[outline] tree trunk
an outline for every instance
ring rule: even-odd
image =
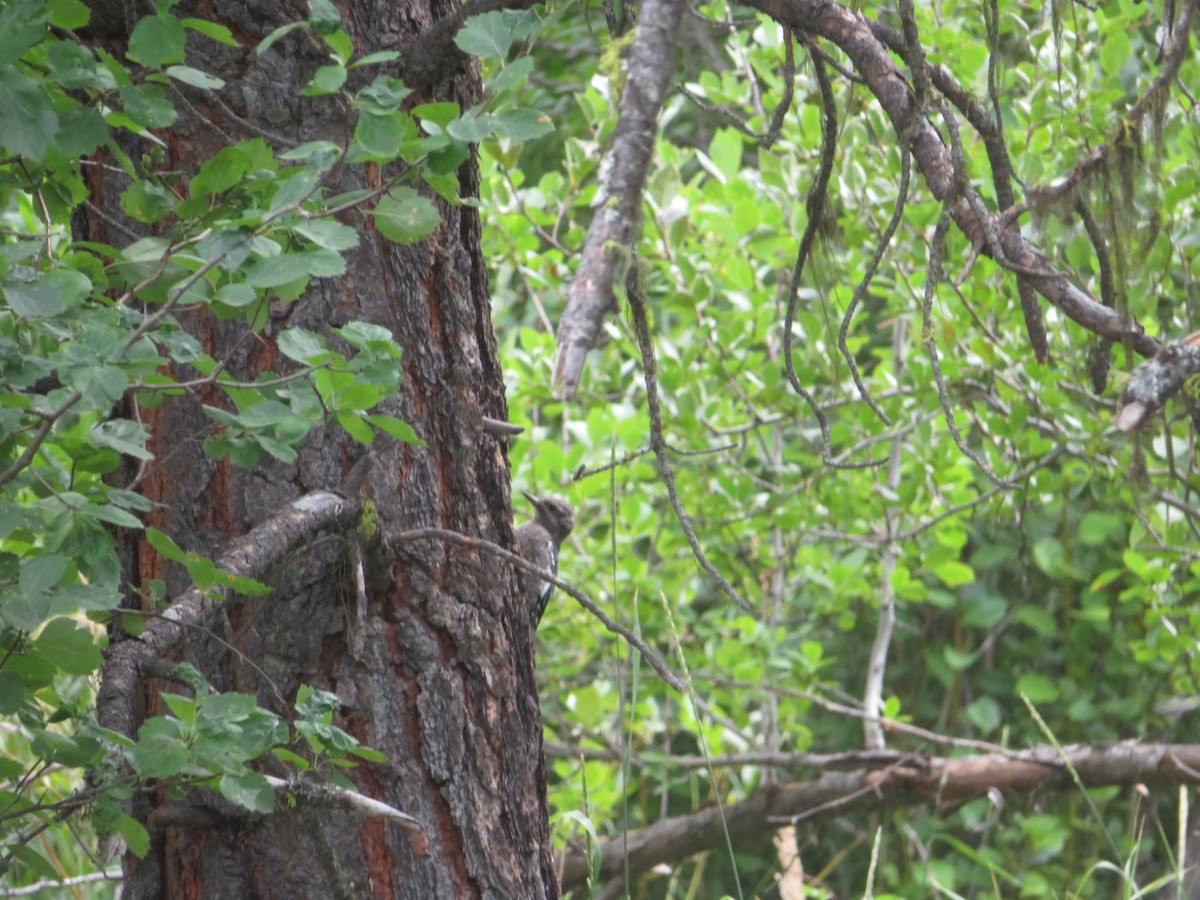
[[[334,691],[343,703],[336,723],[389,758],[348,772],[358,789],[417,818],[423,829],[411,832],[348,812],[279,807],[271,816],[249,816],[210,791],[191,791],[182,799],[159,792],[136,802],[135,813],[152,832],[147,859],[126,858],[126,898],[171,897],[542,897],[558,895],[550,854],[545,778],[529,619],[519,609],[517,576],[505,562],[430,542],[399,544],[389,538],[406,529],[437,526],[512,546],[508,465],[504,439],[484,433],[482,416],[507,417],[475,209],[437,201],[444,225],[413,248],[387,243],[357,211],[338,216],[361,236],[342,279],[316,279],[300,301],[273,303],[264,329],[250,335],[244,322],[215,322],[204,310],[176,317],[235,378],[250,380],[280,364],[274,335],[297,326],[324,333],[353,319],[385,325],[404,349],[402,394],[387,412],[413,424],[424,448],[378,437],[370,454],[333,423],[314,432],[292,465],[266,458],[251,471],[205,458],[200,445],[211,427],[200,405],[224,403],[215,391],[136,412],[151,433],[156,457],[141,489],[163,507],[149,521],[186,549],[208,554],[307,491],[339,488],[377,506],[382,546],[368,564],[369,606],[360,622],[344,542],[336,537],[314,542],[270,579],[273,595],[227,603],[221,634],[189,636],[184,654],[217,689],[255,693],[261,705],[286,717],[300,683]],[[242,4],[185,3],[173,13],[217,21],[243,45],[232,49],[189,30],[187,63],[226,79],[222,90],[170,89],[180,121],[161,136],[168,144],[164,166],[190,177],[199,164],[233,141],[262,138],[278,152],[311,139],[346,144],[354,114],[338,96],[299,97],[317,67],[329,62],[302,31],[294,31],[260,56],[253,49],[274,27],[312,15],[306,4],[253,1]],[[456,0],[347,0],[340,10],[357,55],[403,46],[461,7]],[[118,197],[129,181],[114,167],[87,169],[93,210],[79,220],[82,238],[122,246],[141,230],[121,215]],[[137,539],[124,546],[129,588],[136,592],[162,577],[171,595],[186,586],[186,576]],[[409,98],[413,104],[447,99],[467,108],[480,92],[477,65],[472,63]],[[117,54],[128,36],[127,15],[96,11],[90,36]],[[335,169],[329,193],[374,186],[380,174],[373,167],[347,166]],[[478,196],[478,168],[472,158],[457,171],[461,197]],[[144,683],[144,716],[162,712],[157,682]],[[346,488],[349,471],[360,461],[361,484]],[[126,149],[135,160],[152,149],[148,143]]]

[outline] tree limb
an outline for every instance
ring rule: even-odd
[[[1200,332],[1164,346],[1157,355],[1134,370],[1118,401],[1115,422],[1120,430],[1128,432],[1143,424],[1174,395],[1180,391],[1188,380],[1200,372]]]
[[[641,9],[635,38],[627,65],[626,82],[611,150],[601,166],[600,182],[595,203],[596,209],[557,334],[559,353],[553,377],[554,389],[568,400],[575,395],[588,351],[595,345],[605,316],[615,305],[614,289],[629,261],[641,209],[642,191],[658,128],[657,120],[674,64],[674,51],[685,0],[646,0]]]
[[[1074,787],[1070,776],[1056,748],[1044,746],[1020,753],[947,758],[912,755],[884,767],[850,772],[829,772],[812,782],[778,783],[764,787],[723,809],[735,847],[746,847],[767,839],[777,829],[781,821],[820,818],[933,802],[940,806],[955,805],[986,794],[993,789],[1019,794]],[[674,863],[700,852],[723,847],[726,839],[717,807],[710,807],[613,837],[599,848],[601,882],[629,873],[632,882],[657,865]],[[1108,745],[1067,747],[1062,750],[1086,787],[1141,784],[1150,787],[1200,783],[1200,745],[1143,744],[1133,740]],[[562,883],[563,892],[585,887],[590,866],[585,853],[574,851],[565,856]]]
[[[184,625],[209,626],[219,605],[194,587],[182,595],[159,616],[150,620],[141,635],[115,644],[103,669],[97,701],[98,721],[105,727],[132,737],[136,726],[135,708],[140,677],[147,666],[164,658],[183,639]],[[220,568],[236,576],[256,578],[268,571],[314,534],[332,527],[349,527],[361,514],[361,505],[329,492],[316,492],[299,498],[277,514],[262,522],[243,537],[233,541],[215,560]]]
[[[1053,266],[1045,255],[1015,229],[1008,228],[1004,214],[989,214],[982,198],[973,187],[958,188],[949,149],[922,110],[916,97],[888,51],[864,16],[828,0],[746,0],[746,5],[789,27],[824,37],[840,48],[865,80],[898,134],[905,136],[934,198],[950,204],[952,219],[973,245],[991,252],[994,246],[1000,251],[996,263],[1028,278],[1029,283],[1050,303],[1089,331],[1116,341],[1125,341],[1144,357],[1156,354],[1159,342],[1145,333],[1141,325],[1100,304]]]

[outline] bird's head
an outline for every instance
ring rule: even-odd
[[[561,543],[571,531],[574,525],[574,511],[572,505],[563,497],[556,495],[548,495],[541,497],[523,491],[524,496],[535,506],[535,521],[541,525],[555,540]]]

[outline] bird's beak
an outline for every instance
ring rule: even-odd
[[[533,495],[526,491],[520,492],[537,508],[541,506],[541,501],[539,497]]]

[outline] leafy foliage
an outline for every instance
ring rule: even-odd
[[[800,279],[791,362],[831,419],[830,446],[785,374],[783,320],[821,142],[821,108],[809,61],[788,77],[789,37],[771,20],[711,3],[701,10],[733,28],[688,21],[681,58],[687,90],[668,101],[646,193],[636,276],[652,307],[669,446],[682,499],[709,557],[760,610],[738,613],[697,566],[651,456],[640,361],[629,323],[613,316],[575,407],[551,397],[552,332],[588,223],[620,95],[622,37],[605,35],[588,8],[486,13],[459,30],[457,47],[486,61],[484,102],[408,104],[409,87],[388,73],[394,50],[358,57],[330,0],[261,41],[259,55],[300,31],[328,56],[299,94],[344,103],[354,117],[345,146],[322,140],[278,154],[261,138],[229,144],[184,184],[155,151],[134,159],[127,137],[158,147],[178,117],[172,84],[219,91],[224,75],[187,65],[189,39],[239,44],[226,26],[176,15],[168,1],[135,25],[124,59],[76,40],[91,13],[79,0],[12,0],[0,19],[0,479],[0,842],[8,877],[25,882],[88,866],[56,822],[78,802],[90,803],[92,827],[145,854],[150,836],[119,805],[151,777],[168,789],[208,784],[245,809],[270,810],[275,795],[250,764],[264,754],[333,779],[356,758],[378,758],[332,723],[336,697],[304,688],[288,722],[182,668],[164,714],[127,737],[96,725],[92,682],[113,620],[133,631],[142,612],[123,608],[113,529],[145,529],[147,543],[213,596],[260,591],[154,529],[142,480],[167,460],[148,440],[141,413],[191,392],[206,397],[206,453],[249,468],[267,456],[289,461],[314,427],[335,422],[358,440],[420,440],[409,425],[375,410],[399,390],[397,345],[369,324],[275,335],[281,365],[240,382],[177,319],[185,309],[260,335],[273,305],[293,303],[315,284],[340,277],[359,234],[338,217],[356,209],[389,241],[417,243],[439,227],[438,203],[461,203],[455,170],[481,148],[486,245],[511,408],[532,439],[513,443],[513,470],[538,489],[567,479],[582,522],[562,568],[671,660],[681,653],[696,702],[674,695],[567,600],[553,606],[538,637],[547,735],[553,742],[551,801],[559,841],[595,845],[621,831],[754,792],[769,776],[759,765],[697,766],[683,758],[762,750],[834,752],[861,746],[861,724],[830,706],[860,696],[882,595],[895,596],[899,620],[886,671],[886,719],[1016,748],[1046,739],[1026,697],[1060,742],[1173,737],[1179,720],[1161,702],[1196,691],[1199,577],[1192,424],[1173,410],[1151,435],[1118,436],[1107,413],[1122,371],[1102,397],[1091,393],[1098,342],[1050,309],[1051,365],[1036,364],[1019,320],[1014,278],[952,233],[929,324],[921,316],[938,205],[915,179],[892,241],[852,316],[847,311],[897,203],[902,158],[892,128],[862,85],[834,76],[840,131],[823,245]],[[1036,242],[1083,287],[1100,296],[1106,273],[1077,202],[1092,208],[1111,255],[1116,304],[1158,336],[1181,336],[1194,329],[1198,211],[1195,111],[1171,92],[1140,129],[1125,119],[1158,71],[1157,11],[1140,2],[998,4],[994,33],[977,5],[947,0],[915,11],[925,53],[1000,115],[1017,178],[1029,189],[1063,178],[1090,148],[1110,141],[1118,152],[1061,205],[1034,205]],[[940,814],[886,813],[877,843],[864,822],[798,827],[814,895],[1013,892],[1105,897],[1151,887],[1171,867],[1166,835],[1175,811],[1166,798],[1150,814],[1131,793],[1109,789],[1062,801],[971,802]],[[648,897],[765,893],[778,863],[766,849],[691,861],[639,889]],[[82,172],[100,156],[129,179],[120,207],[145,229],[121,247],[76,240],[68,223],[90,196]],[[336,194],[330,176],[340,166],[378,167],[387,173],[375,189]],[[993,175],[977,133],[964,129],[966,178],[990,186]],[[1200,65],[1187,57],[1179,81],[1200,84]],[[946,391],[938,394],[929,347],[936,348]],[[922,752],[934,749],[900,733],[891,743]],[[1114,347],[1119,370],[1137,363],[1128,348]],[[824,458],[881,466],[833,469]]]
[[[693,22],[682,39],[686,90],[667,102],[646,193],[638,277],[652,309],[667,438],[682,500],[711,560],[761,611],[741,615],[699,569],[672,511],[653,455],[637,346],[625,318],[610,318],[603,347],[588,363],[579,406],[558,405],[548,393],[556,323],[589,219],[598,163],[611,136],[617,100],[602,45],[581,17],[561,13],[536,51],[545,81],[579,88],[541,97],[558,126],[554,139],[516,151],[498,142],[483,149],[501,168],[485,185],[488,251],[511,405],[535,437],[513,447],[514,468],[532,484],[565,483],[585,525],[562,570],[665,655],[679,646],[704,704],[697,716],[566,599],[553,603],[538,637],[548,740],[556,742],[551,799],[560,841],[569,846],[754,792],[766,774],[752,766],[699,767],[673,758],[775,750],[833,752],[861,747],[862,725],[825,705],[860,695],[885,583],[899,606],[885,681],[885,716],[960,738],[1019,748],[1045,739],[1020,699],[1029,697],[1062,743],[1175,736],[1177,721],[1152,711],[1174,693],[1191,695],[1197,674],[1194,432],[1182,406],[1149,436],[1118,436],[1109,413],[1123,374],[1099,397],[1090,391],[1089,360],[1097,341],[1052,308],[1045,311],[1053,360],[1036,365],[1023,330],[1013,276],[952,235],[928,333],[921,319],[930,238],[940,207],[915,178],[895,236],[852,318],[846,312],[897,202],[901,160],[892,128],[863,87],[833,73],[840,128],[824,243],[803,274],[796,313],[794,367],[830,417],[833,458],[882,466],[853,470],[823,465],[819,424],[785,377],[783,315],[820,149],[820,104],[808,62],[795,73],[795,99],[772,145],[761,139],[786,94],[784,32],[764,16],[725,33]],[[925,54],[983,99],[993,61],[1004,134],[1018,178],[1029,189],[1064,178],[1090,149],[1121,134],[1122,118],[1157,74],[1157,13],[1131,1],[1083,5],[1001,4],[996,52],[975,4],[916,5]],[[991,893],[994,877],[1029,896],[1104,896],[1172,870],[1172,841],[1121,826],[1147,813],[1136,796],[1109,790],[1094,793],[1104,821],[1079,824],[1072,800],[1015,801],[1000,811],[981,799],[944,815],[901,813],[886,821],[874,891]],[[1177,339],[1196,327],[1196,128],[1185,96],[1173,91],[1147,130],[1127,137],[1147,144],[1141,162],[1115,162],[1081,186],[1119,265],[1120,302],[1154,334]],[[798,826],[805,870],[838,897],[863,893],[873,845],[866,821],[829,825]],[[1072,201],[1037,211],[1033,240],[1095,297],[1101,295],[1100,263]],[[639,889],[634,896],[738,896],[728,859],[700,858]],[[934,344],[963,443],[1011,488],[999,485],[955,445],[925,344]],[[967,173],[973,185],[992,185],[982,140],[962,124]],[[776,865],[768,847],[736,859],[744,895]],[[888,746],[939,753],[945,749],[896,734]],[[850,374],[852,360],[882,416],[865,403]],[[1171,799],[1163,798],[1158,828],[1176,828]],[[1195,56],[1187,56],[1179,80],[1200,84]],[[1128,371],[1138,359],[1118,345],[1115,368]]]

